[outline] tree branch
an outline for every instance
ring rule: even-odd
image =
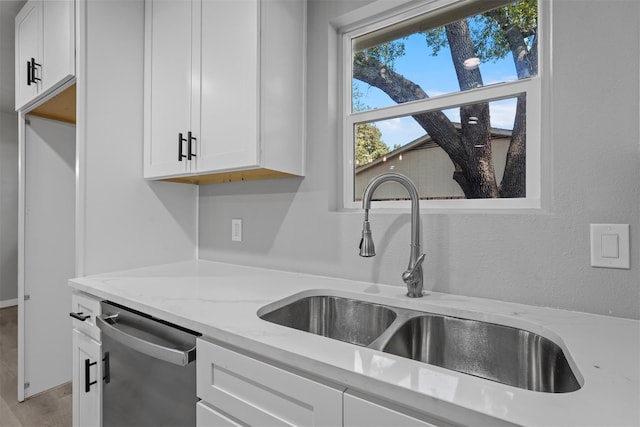
[[[519,27],[508,20],[501,8],[490,11],[486,14],[496,21],[504,33],[512,53],[517,73],[518,79],[528,78],[533,74],[531,57],[524,39],[525,35]]]
[[[355,54],[354,61],[353,77],[381,90],[387,94],[393,101],[399,104],[411,101],[429,98],[421,87],[397,73],[378,60],[369,56],[363,51]],[[414,115],[413,118],[451,158],[455,162],[466,162],[467,154],[458,135],[457,129],[442,112],[438,111]]]

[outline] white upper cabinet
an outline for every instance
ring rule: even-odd
[[[258,166],[259,114],[259,58],[260,52],[258,46],[260,22],[260,1],[251,1],[224,0],[220,1],[203,1],[202,8],[203,23],[202,27],[201,88],[201,106],[200,119],[202,136],[207,138],[200,146],[200,155],[197,160],[198,168],[203,170],[230,169]],[[262,4],[267,6],[268,1]],[[265,51],[266,55],[272,54]]]
[[[37,95],[40,82],[38,81],[39,77],[32,76],[32,72],[37,66],[36,58],[42,58],[42,2],[38,1],[29,1],[18,14],[15,21],[16,58],[15,85],[15,106],[17,110]],[[36,70],[39,76],[41,75],[40,71]]]
[[[73,0],[29,0],[17,15],[15,21],[16,60],[15,69],[15,106],[16,110],[23,108],[40,96],[49,92],[68,80],[75,75],[75,8]]]
[[[43,4],[43,59],[42,70],[44,91],[47,91],[75,75],[75,4],[73,0],[45,0]]]
[[[218,182],[304,174],[304,55],[306,27],[306,2],[297,0],[195,0],[184,2],[152,0],[146,2],[145,93],[145,178],[166,179],[195,183]]]
[[[145,177],[183,174],[189,171],[185,153],[187,146],[185,139],[191,126],[191,116],[192,86],[197,77],[192,75],[192,31],[192,10],[196,6],[188,1],[155,0],[145,2],[145,16],[146,24],[145,51]]]

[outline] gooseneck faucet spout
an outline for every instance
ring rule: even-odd
[[[425,255],[421,253],[420,244],[421,237],[420,228],[419,205],[419,197],[417,189],[411,180],[402,174],[394,173],[385,173],[374,178],[370,181],[365,190],[363,196],[364,221],[359,255],[363,257],[370,257],[375,256],[375,249],[368,218],[373,194],[382,183],[389,181],[394,181],[399,183],[407,189],[411,200],[411,245],[409,265],[407,270],[402,274],[402,278],[407,286],[407,296],[413,298],[422,297],[423,285],[423,276],[422,265]]]

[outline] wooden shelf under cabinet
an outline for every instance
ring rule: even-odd
[[[184,183],[195,184],[197,185],[202,184],[225,183],[230,182],[256,180],[292,177],[302,178],[300,176],[262,168],[252,170],[224,172],[194,176],[189,176],[165,179],[164,181]]]
[[[76,122],[76,84],[74,84],[49,100],[29,112],[29,114],[41,117],[65,122],[75,124]]]

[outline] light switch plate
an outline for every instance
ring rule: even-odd
[[[242,240],[242,219],[232,219],[232,231],[231,240],[234,241],[241,242]]]
[[[591,266],[596,267],[626,269],[630,269],[629,242],[629,224],[591,224]]]

